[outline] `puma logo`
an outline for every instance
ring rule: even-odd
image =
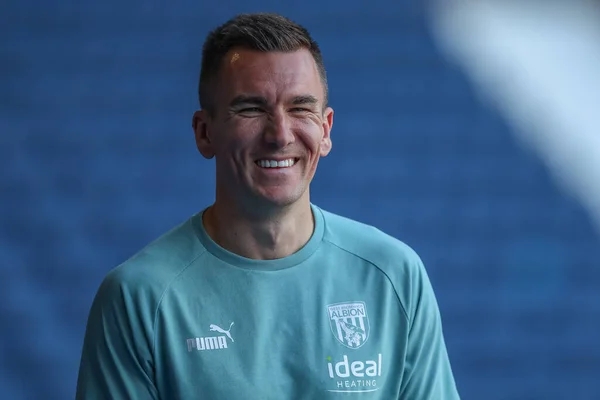
[[[232,322],[228,330],[224,330],[224,329],[214,324],[211,324],[210,327],[210,331],[215,331],[224,334],[233,342],[235,341],[233,339],[229,332],[234,324],[234,322]]]

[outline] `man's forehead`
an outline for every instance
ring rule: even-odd
[[[324,96],[321,80],[312,55],[305,49],[287,53],[279,52],[261,52],[243,49],[236,49],[226,54],[225,65],[226,72],[223,77],[226,81],[222,83],[230,87],[232,96],[245,95],[257,95],[268,97],[284,95],[291,98],[299,96],[311,95],[320,99]]]
[[[303,48],[293,51],[286,52],[282,51],[262,51],[250,49],[242,47],[237,47],[230,50],[225,56],[225,61],[232,66],[256,63],[275,63],[277,62],[282,63],[286,61],[298,63],[300,60],[310,66],[315,66],[314,59],[308,49]]]
[[[225,61],[225,69],[232,78],[239,76],[246,79],[257,80],[268,78],[291,79],[302,79],[311,80],[315,78],[319,80],[319,74],[316,65],[312,56],[308,51],[303,49],[293,52],[262,52],[242,49],[229,52],[226,56]]]

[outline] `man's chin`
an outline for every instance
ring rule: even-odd
[[[257,200],[261,203],[266,207],[283,208],[289,207],[302,201],[303,195],[305,193],[299,193],[288,190],[275,189],[275,190],[262,191],[258,193]]]

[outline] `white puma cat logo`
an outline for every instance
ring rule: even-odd
[[[234,324],[234,322],[232,322],[228,330],[224,330],[224,329],[214,324],[211,324],[210,327],[210,331],[214,331],[227,335],[227,336],[233,343],[234,341],[233,339],[229,332]]]

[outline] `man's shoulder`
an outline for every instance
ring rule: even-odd
[[[325,231],[324,240],[332,245],[365,261],[381,272],[392,285],[404,310],[406,317],[410,319],[414,312],[414,308],[424,283],[428,278],[425,268],[420,257],[414,249],[404,242],[371,225],[325,211],[322,211],[325,219]]]
[[[205,252],[205,249],[196,235],[193,224],[195,215],[155,239],[128,259],[108,272],[102,283],[103,288],[111,291],[116,290],[122,293],[126,292],[131,295],[142,294],[146,296],[159,297],[173,280]]]
[[[342,249],[366,260],[381,268],[387,268],[391,265],[397,266],[401,264],[417,264],[421,262],[420,258],[413,248],[404,242],[379,229],[374,226],[346,217],[323,210],[322,209],[325,221],[325,240]]]

